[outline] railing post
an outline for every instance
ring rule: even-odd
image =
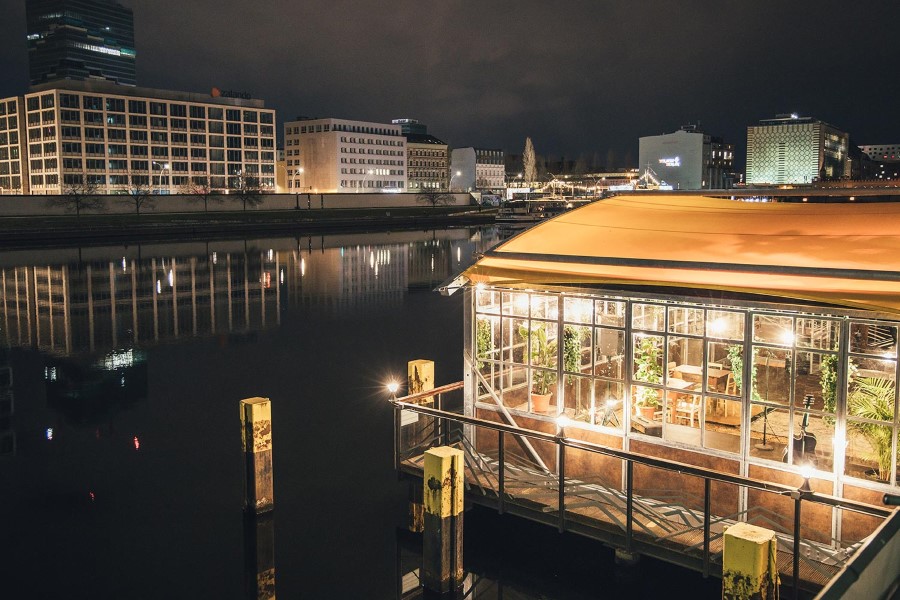
[[[633,523],[633,464],[631,460],[626,460],[626,548],[626,552],[631,553],[632,549]]]
[[[505,437],[503,431],[498,430],[498,459],[499,463],[498,480],[498,511],[501,516],[504,512],[505,506]]]
[[[792,574],[793,576],[793,592],[792,596],[794,600],[799,600],[800,564],[800,539],[801,517],[801,510],[802,494],[798,491],[795,496],[794,511],[794,525],[793,556]]]
[[[704,546],[703,567],[703,577],[708,579],[710,568],[710,543],[711,533],[710,529],[711,513],[711,480],[708,478],[704,478],[704,521],[703,542]]]
[[[394,422],[393,426],[394,430],[394,467],[397,472],[398,478],[399,480],[401,476],[400,470],[401,438],[401,430],[402,426],[401,421],[401,415],[402,409],[395,403],[393,407]]]
[[[561,534],[565,531],[565,446],[561,438],[557,438],[557,455],[558,477],[558,506],[559,512],[558,529]]]

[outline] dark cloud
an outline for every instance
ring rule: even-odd
[[[139,79],[145,86],[202,91],[214,86],[249,91],[277,109],[282,119],[298,115],[331,116],[376,120],[413,116],[428,124],[431,132],[455,145],[485,145],[520,153],[525,136],[533,136],[538,152],[569,155],[636,152],[638,136],[667,132],[698,119],[709,132],[722,135],[743,149],[747,125],[776,113],[794,111],[819,117],[850,131],[857,144],[900,141],[900,120],[896,108],[900,59],[894,42],[900,7],[896,2],[853,3],[833,1],[607,1],[407,0],[268,0],[239,2],[231,0],[121,0],[135,10]],[[1,26],[0,93],[18,93],[27,81],[22,0],[7,1]]]

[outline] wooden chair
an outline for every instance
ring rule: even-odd
[[[693,427],[695,418],[699,419],[698,415],[700,407],[700,400],[699,396],[683,396],[676,402],[675,409],[675,419],[677,420],[682,419],[689,422],[689,426]]]
[[[716,369],[721,370],[723,366],[722,363],[718,362],[709,362],[708,365],[708,369]]]
[[[727,378],[725,388],[725,394],[737,395],[736,387],[736,383],[735,381],[733,372],[729,372]]]

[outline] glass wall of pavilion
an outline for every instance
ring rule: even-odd
[[[878,504],[884,492],[898,493],[897,320],[862,311],[762,301],[722,300],[589,289],[521,289],[478,286],[467,289],[467,414],[555,433],[559,416],[567,416],[566,435],[618,448],[789,485],[802,482],[801,472],[812,472],[811,485],[818,492]],[[823,542],[854,543],[872,531],[876,520],[819,506],[804,517],[805,525],[819,531]],[[755,512],[777,522],[791,518],[790,501],[750,490],[724,491],[716,496],[717,514],[739,514],[751,522]],[[583,470],[615,486],[624,479],[620,461],[597,461]],[[652,481],[635,481],[636,488],[666,490],[666,476],[657,470]],[[473,440],[484,447],[490,440]]]

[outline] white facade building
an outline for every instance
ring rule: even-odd
[[[0,187],[3,193],[64,194],[69,187],[88,185],[99,194],[117,194],[142,186],[154,194],[182,192],[190,184],[207,186],[219,192],[246,186],[249,178],[260,191],[275,191],[275,111],[264,107],[263,101],[123,86],[97,81],[67,81],[33,87],[23,98],[3,100],[7,114],[0,118]],[[17,193],[12,138],[18,136],[19,154],[24,157]]]
[[[725,187],[725,175],[731,169],[733,162],[733,145],[724,143],[720,138],[714,137],[697,130],[695,126],[689,126],[673,133],[639,138],[639,169],[642,173],[648,167],[674,189],[690,190],[709,189],[713,188],[718,189]]]
[[[487,149],[468,147],[451,150],[450,181],[450,191],[502,191],[505,187],[505,178],[504,151],[497,149]]]
[[[285,156],[288,179],[288,192],[336,193],[359,192],[405,192],[407,188],[407,164],[406,141],[399,125],[329,118],[297,120],[285,123]]]

